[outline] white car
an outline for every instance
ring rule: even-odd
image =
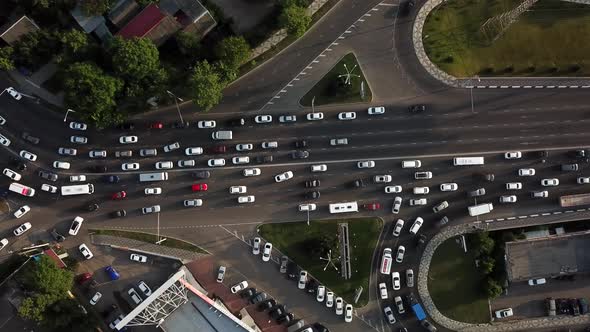
[[[327,165],[323,164],[318,164],[320,165],[311,165],[311,172],[323,172],[327,171]]]
[[[123,163],[121,167],[123,171],[134,170],[138,170],[140,167],[139,163]]]
[[[396,255],[396,262],[398,263],[402,263],[403,261],[404,256],[405,252],[405,247],[401,245],[398,248]],[[417,219],[419,218],[422,219],[419,216]]]
[[[203,154],[203,148],[201,147],[190,147],[185,149],[185,154],[188,156],[196,155],[200,155]]]
[[[155,168],[158,169],[172,169],[173,167],[173,162],[171,161],[160,161],[155,164]]]
[[[58,154],[62,155],[66,155],[73,156],[77,155],[77,149],[72,148],[68,148],[60,147],[58,150]]]
[[[248,156],[243,156],[241,157],[234,157],[232,158],[232,162],[234,165],[247,164],[248,164],[250,160]]]
[[[306,204],[301,204],[298,206],[298,210],[301,211],[315,211],[317,208],[316,204],[312,203],[308,203]]]
[[[84,175],[73,175],[69,177],[70,182],[81,182],[86,181],[86,176]]]
[[[404,314],[405,312],[404,305],[403,307],[403,302],[401,296],[396,296],[395,298],[394,296],[394,301],[397,308],[399,314]]]
[[[70,169],[70,163],[68,162],[58,161],[54,161],[53,163],[53,167],[57,169]]]
[[[522,189],[522,183],[518,182],[509,182],[511,183],[506,183],[506,189],[509,190],[518,190]]]
[[[70,122],[69,124],[69,128],[76,130],[85,131],[87,129],[87,125],[84,123],[74,122]]]
[[[41,189],[43,191],[51,193],[57,193],[58,188],[55,186],[54,186],[47,184],[42,184]]]
[[[499,319],[508,317],[513,316],[513,312],[512,308],[505,308],[507,309],[503,309],[495,311],[495,317]]]
[[[412,206],[422,206],[427,204],[427,199],[425,198],[421,198],[419,199],[410,199],[409,201],[409,205]]]
[[[12,96],[15,100],[19,100],[22,99],[22,95],[12,87],[8,87],[7,89],[6,87],[6,92],[8,92],[10,96]]]
[[[88,260],[94,257],[92,253],[87,246],[83,243],[79,247],[78,246],[79,250],[84,257],[84,258]]]
[[[281,173],[275,176],[275,181],[278,183],[283,182],[292,178],[293,178],[294,175],[292,171],[286,171],[288,172]]]
[[[283,115],[279,117],[279,122],[282,123],[287,123],[296,122],[296,115]]]
[[[385,113],[385,107],[381,106],[379,107],[372,107],[368,108],[368,114],[371,115],[380,115]]]
[[[398,237],[401,233],[401,229],[402,231],[405,221],[401,219],[398,219],[394,227],[392,234],[393,236]]]
[[[258,168],[252,168],[250,169],[244,169],[243,172],[243,176],[247,177],[258,176],[261,174],[261,170]]]
[[[401,280],[400,273],[398,272],[392,272],[392,278],[393,290],[400,290],[401,288]]]
[[[25,150],[21,150],[19,154],[20,156],[21,157],[30,161],[35,161],[37,158],[38,157],[34,154],[30,152]]]
[[[387,307],[384,307],[384,313],[389,324],[391,325],[396,323],[396,320],[393,314],[392,310],[389,306],[385,306]]]
[[[534,176],[536,172],[535,173],[535,169],[531,168],[525,168],[523,169],[519,169],[518,174],[520,176]]]
[[[130,255],[130,260],[137,262],[144,263],[148,262],[147,261],[147,256],[133,253],[133,254]]]
[[[151,206],[142,208],[142,214],[147,214],[156,213],[160,212],[160,205],[153,205],[155,206]]]
[[[265,141],[261,143],[261,147],[264,149],[274,149],[278,148],[278,142],[276,141]]]
[[[544,278],[540,278],[538,279],[532,279],[528,280],[528,285],[530,286],[541,285],[546,284],[546,279]]]
[[[30,229],[31,229],[32,225],[28,222],[25,223],[21,225],[13,231],[13,233],[15,236],[19,236],[21,235]]]
[[[356,113],[354,112],[342,112],[338,114],[338,119],[341,120],[352,120],[356,119]]]
[[[22,178],[21,174],[18,173],[8,168],[6,168],[3,170],[3,174],[11,179],[15,181],[18,181]]]
[[[78,216],[76,216],[73,221],[68,232],[69,234],[69,235],[73,236],[77,235],[81,227],[84,220],[82,217]]]
[[[119,140],[120,143],[122,144],[126,144],[137,143],[138,141],[138,137],[136,136],[121,136]]]
[[[215,128],[216,126],[216,121],[210,120],[201,120],[203,121],[198,121],[197,125],[199,126],[197,127],[202,129],[205,128]]]
[[[247,288],[248,286],[248,282],[244,280],[244,281],[241,282],[231,287],[231,292],[235,294],[236,293]]]
[[[238,203],[242,204],[245,203],[254,203],[255,201],[255,196],[251,195],[247,196],[239,196],[238,199]]]
[[[162,193],[162,189],[159,187],[156,187],[152,188],[145,188],[144,191],[145,195],[158,195]]]
[[[548,196],[548,191],[544,190],[546,191],[535,191],[531,192],[531,197],[534,198],[547,198]]]
[[[239,151],[248,151],[253,150],[253,144],[249,144],[249,143],[247,144],[237,144],[236,146],[236,150]]]
[[[515,203],[517,202],[517,198],[516,195],[502,195],[504,196],[500,196],[499,201],[501,203]]]
[[[261,239],[258,237],[256,237],[253,239],[252,254],[257,255],[260,253],[260,249]]]
[[[577,179],[577,183],[580,184],[590,184],[590,177],[578,177]]]
[[[196,164],[195,160],[179,160],[177,163],[178,167],[182,167],[180,168],[187,167],[194,167]]]
[[[389,194],[390,193],[400,193],[402,190],[402,186],[398,185],[394,185],[396,186],[386,186],[384,191]]]
[[[330,291],[329,290],[326,294],[326,303],[325,301],[326,307],[332,308],[334,304],[334,293]]]
[[[242,194],[247,192],[247,187],[245,186],[231,186],[229,189],[229,193],[232,194]]]
[[[416,195],[424,195],[429,194],[429,187],[414,187],[413,189],[413,193]]]
[[[383,299],[388,299],[388,295],[386,283],[381,283],[378,285],[379,289],[380,298]]]
[[[375,167],[375,162],[371,160],[366,160],[368,161],[361,161],[357,162],[357,167],[360,169],[367,168],[371,168]]]
[[[147,297],[149,297],[152,293],[152,292],[150,288],[145,282],[146,281],[140,280],[138,283],[138,287],[141,292]]]
[[[377,183],[388,183],[392,181],[392,176],[390,175],[375,175],[373,179],[374,182]]]
[[[445,209],[448,208],[449,204],[448,201],[444,201],[433,207],[433,212],[436,213],[440,212],[440,211]]]
[[[306,117],[308,119],[306,120],[312,121],[323,120],[324,116],[322,112],[315,112],[313,113],[308,113]]]
[[[164,152],[170,152],[180,148],[180,144],[178,142],[174,142],[174,143],[169,144],[163,147]]]
[[[105,150],[91,150],[89,153],[89,157],[92,158],[106,158],[107,156],[107,151]]]
[[[218,159],[209,159],[208,162],[208,166],[211,167],[218,167],[225,166],[225,159],[220,158]]]
[[[94,295],[89,302],[93,306],[97,304],[100,299],[102,298],[102,294],[101,293],[97,291]]]
[[[409,233],[413,235],[417,234],[417,233],[423,224],[424,221],[423,218],[419,217],[417,217],[414,222],[410,228]]]
[[[218,270],[218,272],[216,280],[217,283],[222,283],[224,279],[226,271],[226,267],[224,266],[220,266]]]
[[[264,246],[262,255],[262,259],[264,262],[268,262],[270,259],[272,251],[272,243],[267,242]]]
[[[342,315],[344,310],[344,302],[342,298],[343,297],[336,297],[335,302],[335,311],[336,315]]]
[[[512,159],[520,159],[522,157],[522,153],[519,151],[514,151],[510,152],[506,152],[504,155],[505,159],[509,160]]]
[[[23,205],[25,206],[22,206],[14,212],[14,216],[18,219],[22,217],[26,214],[31,210],[29,206],[27,205]]]
[[[183,205],[186,207],[198,207],[202,206],[203,203],[202,199],[189,199],[183,201]]]
[[[459,188],[458,187],[457,183],[444,183],[440,185],[440,190],[443,192],[455,191]]]
[[[316,294],[316,300],[319,302],[323,302],[325,298],[325,293],[326,289],[325,286],[321,285],[317,287]]]
[[[260,124],[264,123],[268,123],[272,122],[272,116],[270,115],[257,115],[255,118],[255,122]]]
[[[394,202],[392,208],[392,213],[397,214],[399,213],[401,207],[402,201],[402,197],[398,196],[396,196],[394,200]]]
[[[308,275],[307,271],[303,270],[301,270],[299,274],[298,287],[298,289],[302,289],[301,290],[305,289],[307,281],[307,277]]]
[[[541,185],[544,186],[558,186],[559,184],[559,180],[555,178],[551,178],[553,179],[542,179],[541,181]]]
[[[9,146],[11,142],[11,141],[4,136],[2,135],[0,135],[0,144],[2,144],[4,146]]]
[[[349,323],[352,322],[353,316],[353,307],[351,304],[347,304],[345,308],[345,322]]]
[[[72,136],[70,137],[70,141],[71,143],[82,144],[87,144],[88,140],[87,137],[81,136]]]

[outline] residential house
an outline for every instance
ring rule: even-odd
[[[24,15],[19,17],[17,16],[7,22],[0,29],[0,36],[7,44],[12,45],[19,40],[22,36],[27,34],[31,32],[39,30],[39,27],[30,19]]]

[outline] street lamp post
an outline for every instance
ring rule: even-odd
[[[160,214],[158,211],[157,216],[157,241],[154,243],[158,245],[160,244],[166,240],[166,238],[160,239]]]
[[[166,90],[167,93],[174,98],[175,102],[175,103],[180,120],[183,125],[184,125],[184,122],[181,113],[178,103],[178,101],[179,99],[182,103],[183,101],[184,100],[180,98],[175,95],[175,94],[168,90]]]
[[[308,208],[307,213],[307,224],[309,227],[310,223],[310,212]]]
[[[67,121],[67,117],[69,112],[74,112],[75,114],[75,111],[71,109],[67,109],[66,114],[65,114],[63,122],[66,122]]]
[[[470,93],[471,107],[472,113],[475,113],[474,108],[473,92],[473,77],[471,80]],[[480,76],[475,76],[474,78],[477,78],[478,82],[482,82],[481,81],[479,77]]]
[[[315,99],[315,95],[312,99],[311,103],[312,109],[312,113],[315,113],[315,107],[314,109]]]

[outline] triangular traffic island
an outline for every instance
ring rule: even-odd
[[[312,101],[315,96],[314,106],[333,104],[339,104],[363,102],[370,102],[372,98],[372,94],[368,84],[359,64],[353,53],[348,53],[318,82],[313,87],[300,101],[300,104],[305,107],[312,107]]]

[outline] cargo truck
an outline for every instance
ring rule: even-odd
[[[590,205],[590,193],[586,193],[582,194],[570,195],[561,196],[560,199],[560,206],[563,207],[573,207],[577,206]]]
[[[468,211],[470,216],[477,216],[489,213],[493,210],[493,206],[492,203],[482,203],[484,204],[480,204],[468,207]]]

